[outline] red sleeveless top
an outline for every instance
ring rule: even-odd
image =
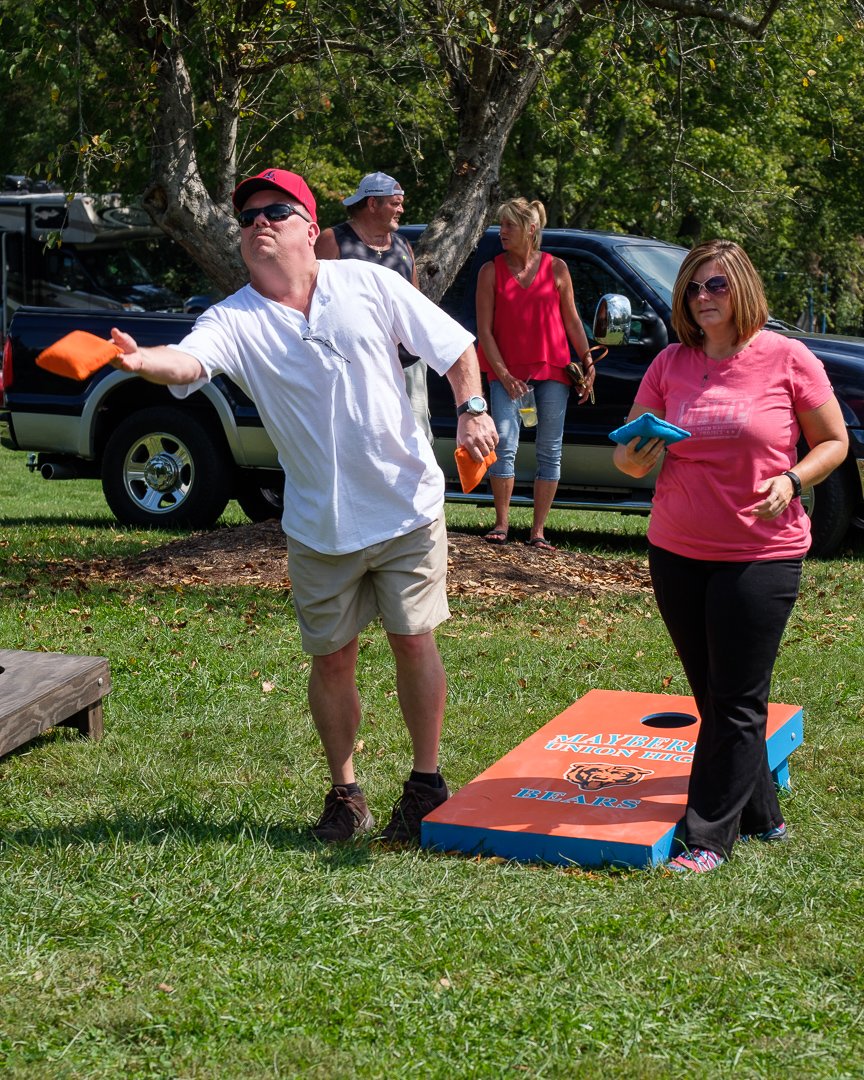
[[[494,259],[495,281],[493,336],[510,373],[522,381],[552,380],[570,384],[564,369],[570,360],[570,349],[560,309],[560,297],[555,283],[551,254],[543,252],[535,278],[527,288],[521,286],[507,265],[505,255],[501,254]],[[478,354],[481,368],[491,380],[497,379],[484,355],[482,346],[478,345]]]

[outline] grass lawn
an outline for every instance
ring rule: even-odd
[[[65,592],[48,583],[46,563],[143,550],[166,537],[116,528],[95,482],[47,483],[26,473],[21,454],[0,453],[0,641],[4,648],[102,655],[110,659],[113,689],[105,704],[105,740],[95,745],[59,728],[0,760],[0,1066],[3,1077],[241,1080],[269,1077],[634,1077],[835,1078],[864,1076],[864,677],[864,545],[857,538],[841,559],[807,564],[803,589],[779,659],[772,697],[804,706],[805,745],[792,756],[793,791],[783,798],[792,841],[784,846],[741,845],[731,863],[704,877],[680,879],[663,873],[538,867],[358,845],[325,850],[305,838],[326,789],[326,769],[305,703],[306,668],[288,596],[273,591],[103,583]],[[689,692],[651,597],[608,595],[596,600],[512,602],[498,598],[459,598],[438,637],[451,683],[441,767],[453,787],[462,785],[585,692],[597,688]],[[385,821],[408,764],[408,745],[396,704],[392,668],[382,632],[374,627],[363,634],[358,679],[366,711],[358,765],[372,810]],[[645,558],[644,519],[555,512],[548,531],[556,543],[609,558]],[[492,521],[490,511],[450,507],[450,526],[476,530]],[[234,507],[224,522],[244,520]]]

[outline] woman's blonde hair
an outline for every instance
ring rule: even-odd
[[[703,333],[693,317],[686,294],[686,288],[691,280],[698,280],[698,268],[708,262],[717,261],[728,281],[733,320],[736,327],[736,343],[745,341],[763,327],[769,316],[762,280],[746,253],[737,243],[727,240],[715,240],[698,245],[689,252],[682,263],[673,289],[671,323],[681,342],[689,346],[701,345]]]
[[[527,233],[531,225],[535,225],[535,230],[532,240],[534,250],[539,250],[542,232],[547,220],[545,208],[541,202],[537,200],[529,202],[524,196],[504,201],[498,209],[497,214],[499,221],[506,221]]]

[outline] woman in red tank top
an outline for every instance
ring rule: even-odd
[[[544,538],[545,522],[558,487],[564,419],[571,384],[565,369],[571,358],[571,346],[586,368],[587,380],[578,402],[588,401],[594,377],[586,334],[576,307],[570,274],[563,261],[539,250],[542,230],[547,218],[542,203],[519,198],[503,203],[498,212],[503,253],[483,266],[478,277],[476,304],[480,363],[489,381],[491,410],[500,438],[496,451],[498,459],[489,471],[496,512],[495,526],[484,538],[495,545],[508,542],[509,508],[515,481],[515,458],[519,443],[520,417],[518,401],[530,389],[534,389],[537,416],[533,522],[528,543],[543,550],[555,550]]]

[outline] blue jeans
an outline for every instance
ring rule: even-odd
[[[536,448],[537,470],[535,479],[553,482],[559,481],[565,413],[570,389],[569,385],[550,380],[543,380],[530,384],[534,391],[538,417],[536,432]],[[515,477],[515,459],[519,444],[520,422],[517,404],[509,395],[498,380],[490,380],[490,397],[491,411],[499,436],[499,442],[496,448],[497,461],[489,468],[489,476],[506,479]]]

